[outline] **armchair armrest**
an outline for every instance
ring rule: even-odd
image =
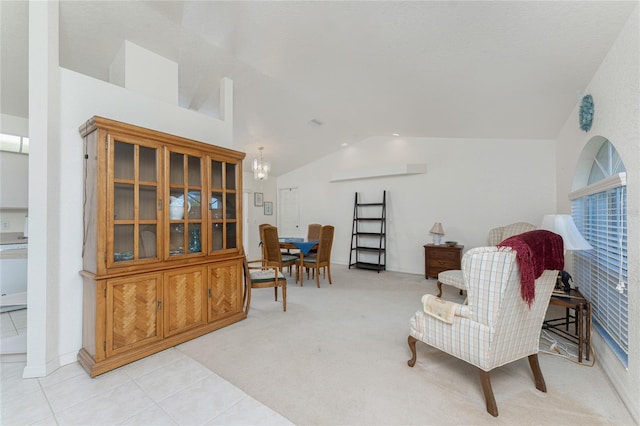
[[[425,313],[437,319],[449,324],[453,323],[454,317],[469,318],[469,310],[468,306],[450,301],[447,301],[430,294],[427,294],[422,297],[423,308]]]

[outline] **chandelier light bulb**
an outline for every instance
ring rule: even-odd
[[[264,161],[262,154],[264,147],[259,147],[259,157],[254,158],[252,165],[252,169],[254,173],[254,179],[259,180],[267,180],[270,169],[270,165],[268,161]]]

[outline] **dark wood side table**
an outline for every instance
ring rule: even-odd
[[[565,308],[565,316],[560,318],[552,319],[544,321],[543,328],[565,338],[578,345],[578,362],[582,362],[583,353],[587,354],[585,359],[589,362],[590,356],[591,306],[590,302],[584,298],[577,288],[570,290],[569,294],[554,292],[550,299],[549,305],[561,306]],[[569,330],[569,324],[575,324],[574,333]],[[570,313],[573,309],[573,315]]]
[[[462,251],[464,246],[460,245],[448,246],[450,245],[439,245],[427,244],[424,245],[425,253],[425,278],[436,278],[440,272],[447,270],[461,270],[461,263]]]

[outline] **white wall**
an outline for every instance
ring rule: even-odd
[[[621,156],[627,171],[628,278],[629,332],[629,353],[628,370],[621,364],[594,328],[592,331],[592,343],[598,356],[597,362],[602,365],[637,422],[640,421],[640,328],[640,177],[640,126],[639,122],[640,112],[639,9],[636,8],[586,90],[594,98],[595,110],[593,126],[587,134],[578,127],[578,104],[567,121],[558,137],[557,204],[561,213],[570,213],[568,194],[574,187],[574,177],[581,152],[589,140],[597,135],[609,139]]]
[[[1,222],[9,224],[9,228],[0,230],[3,232],[22,232],[24,227],[24,218],[27,214],[28,176],[28,156],[23,154],[0,152],[0,218]],[[6,114],[0,114],[0,132],[12,135],[28,137],[28,133],[29,122],[27,118],[19,117]],[[7,195],[12,192],[12,196]],[[5,201],[8,197],[9,201]]]
[[[249,200],[248,204],[243,206],[243,213],[248,215],[248,227],[242,230],[247,236],[249,243],[247,247],[244,247],[248,259],[252,260],[261,258],[261,250],[259,246],[259,234],[258,225],[265,223],[277,225],[277,211],[276,207],[277,187],[277,179],[272,177],[264,181],[256,181],[253,176],[253,172],[245,170],[243,174],[243,188],[244,192],[249,194]],[[274,201],[274,215],[264,215],[264,210],[262,206],[254,206],[254,195],[257,191],[263,194],[263,201]]]
[[[29,122],[27,118],[19,117],[11,115],[5,114],[0,114],[0,132],[13,135],[28,137],[28,130]]]
[[[331,261],[340,264],[348,264],[353,212],[354,192],[361,193],[361,202],[381,202],[383,189],[387,191],[387,270],[424,274],[424,244],[432,242],[432,237],[428,232],[434,222],[442,222],[445,232],[444,240],[455,240],[465,245],[465,250],[486,244],[488,230],[520,220],[539,225],[543,215],[555,212],[555,142],[547,140],[505,140],[378,137],[368,139],[278,178],[277,188],[296,186],[300,188],[301,225],[304,230],[309,223],[331,224],[336,227]],[[329,182],[332,172],[358,169],[381,168],[408,163],[426,163],[427,170],[425,174],[333,182]]]
[[[0,209],[19,209],[26,210],[28,205],[28,155],[12,152],[0,151]]]
[[[173,105],[178,105],[178,70],[178,64],[139,46],[125,39],[109,70],[110,82],[133,91],[138,92],[151,98],[160,100]]]

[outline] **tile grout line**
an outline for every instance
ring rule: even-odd
[[[160,406],[159,402],[155,401],[140,385],[135,378],[131,377],[130,373],[125,371],[125,373],[138,389],[157,407],[176,423],[179,424],[175,419]],[[119,423],[122,424],[128,420],[145,411],[148,407],[130,415],[121,422]],[[151,371],[152,372],[160,369],[162,367],[159,367]],[[145,377],[144,376],[139,377]]]
[[[142,388],[137,379],[147,376],[159,370],[164,370],[166,367],[171,365],[180,361],[180,359],[171,362],[163,366],[160,366],[137,378],[132,378],[127,371],[125,373],[143,393],[147,397],[165,414],[174,422],[179,425],[181,424],[180,420],[176,418],[164,409],[160,402],[165,400],[190,387],[205,380],[206,376],[197,380],[190,384],[176,390],[170,394],[165,396],[161,401],[157,401]],[[184,356],[202,366],[207,370],[211,371],[200,363],[189,356],[180,351]],[[135,414],[127,417],[132,418]],[[142,413],[141,411],[136,414]],[[175,349],[175,347],[171,349]]]
[[[59,424],[58,418],[54,409],[44,388],[42,383],[41,382],[41,378],[38,378],[38,385],[40,389],[40,391],[43,395],[44,396],[50,411],[51,415],[52,416],[54,420],[56,425],[60,425]],[[38,420],[41,421],[46,419],[46,417],[45,416],[45,418]]]

